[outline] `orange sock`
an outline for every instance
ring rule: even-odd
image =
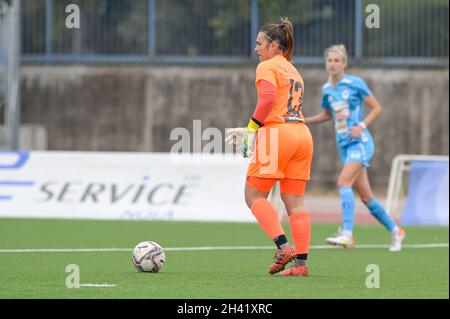
[[[265,198],[257,199],[253,204],[251,208],[252,212],[254,215],[260,226],[263,230],[272,240],[277,237],[285,234],[280,221],[278,214],[272,204]]]
[[[300,211],[300,212],[293,214],[289,216],[291,231],[292,236],[296,252],[296,254],[307,254],[309,251],[311,231],[311,221],[310,217],[309,212],[305,211]]]

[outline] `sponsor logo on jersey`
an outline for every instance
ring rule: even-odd
[[[355,159],[361,159],[362,157],[361,152],[359,151],[354,151],[350,152],[350,158]]]
[[[351,93],[347,90],[344,90],[342,93],[342,98],[346,100],[349,98],[350,94]]]

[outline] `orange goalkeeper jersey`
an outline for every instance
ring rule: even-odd
[[[271,111],[265,120],[264,124],[274,123],[297,122],[304,122],[304,118],[301,111],[304,91],[304,83],[303,79],[295,67],[284,56],[278,55],[271,59],[261,62],[256,69],[256,79],[255,84],[259,95],[259,83],[261,80],[265,80],[271,83],[276,89],[276,99]]]

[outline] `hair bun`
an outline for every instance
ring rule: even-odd
[[[284,31],[289,32],[289,30],[293,29],[292,23],[289,21],[287,17],[281,17],[281,22],[278,26]]]
[[[347,51],[345,45],[341,44],[338,44],[337,46],[338,48],[346,53],[347,53]]]

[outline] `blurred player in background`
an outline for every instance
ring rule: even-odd
[[[313,152],[313,144],[312,137],[301,112],[304,84],[302,77],[292,63],[293,47],[293,26],[287,19],[283,19],[280,24],[269,24],[264,26],[258,34],[255,50],[261,61],[257,67],[255,84],[257,89],[258,101],[255,111],[246,128],[230,129],[226,141],[241,146],[243,156],[252,159],[248,169],[245,190],[245,200],[262,229],[274,242],[278,249],[269,270],[270,275],[280,272],[282,276],[308,276],[307,258],[309,250],[311,227],[310,217],[303,205],[303,197],[307,181],[310,177],[310,169]],[[276,181],[280,182],[281,197],[287,209],[295,250],[289,243],[281,224],[278,213],[267,198]],[[284,270],[286,265],[292,260],[296,261],[291,268]],[[271,153],[267,158],[266,149]]]
[[[375,149],[372,137],[367,128],[380,114],[382,110],[374,95],[362,79],[345,73],[348,60],[347,52],[344,45],[333,45],[325,51],[326,68],[329,74],[329,80],[322,88],[322,112],[314,116],[306,118],[306,123],[311,124],[323,122],[333,119],[336,133],[336,142],[341,162],[343,166],[337,182],[341,201],[343,220],[343,228],[335,236],[325,239],[329,244],[350,248],[354,246],[353,234],[355,207],[355,199],[352,186],[358,194],[371,213],[391,234],[391,242],[390,251],[399,251],[405,234],[404,230],[397,226],[383,207],[374,196],[368,178],[367,170]],[[368,115],[364,118],[364,103],[371,109]]]

